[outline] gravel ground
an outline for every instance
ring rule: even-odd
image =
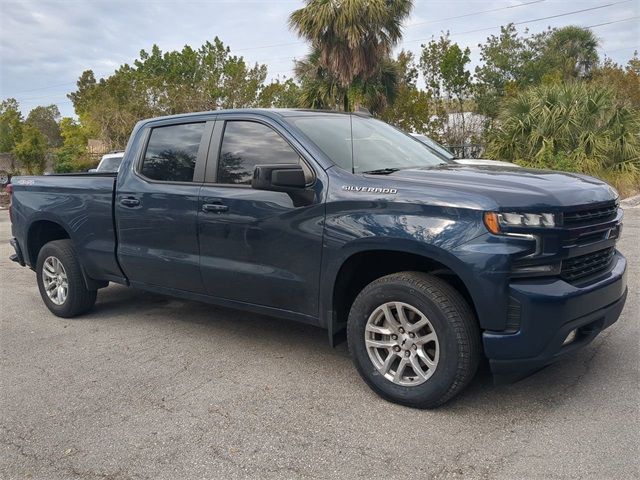
[[[274,478],[479,478],[502,479],[555,478],[629,479],[640,477],[639,299],[640,275],[640,208],[627,209],[621,249],[629,259],[629,299],[620,321],[576,355],[516,384],[495,387],[487,373],[480,374],[460,397],[436,411],[418,411],[387,403],[373,394],[357,376],[344,345],[329,349],[325,331],[276,319],[233,311],[114,286],[100,291],[95,311],[78,319],[64,320],[51,315],[40,300],[33,272],[11,263],[7,212],[0,212],[0,477],[8,479],[37,478],[125,479]]]

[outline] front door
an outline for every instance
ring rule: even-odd
[[[236,301],[292,311],[314,317],[318,316],[318,290],[321,256],[324,207],[320,199],[322,180],[301,157],[299,146],[275,125],[255,117],[219,116],[212,138],[205,182],[201,190],[198,219],[200,239],[201,269],[204,286],[210,295]],[[302,163],[308,177],[309,195],[306,199],[294,198],[286,193],[254,190],[249,186],[256,164]]]

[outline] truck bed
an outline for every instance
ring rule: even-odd
[[[115,254],[117,242],[114,226],[114,211],[113,207],[116,173],[77,173],[37,176],[21,176],[12,178],[13,191],[12,210],[14,236],[26,247],[23,253],[26,263],[35,268],[36,259],[29,255],[29,246],[44,240],[39,237],[39,226],[46,222],[55,222],[62,225],[69,237],[73,240],[87,276],[96,280],[123,281],[124,277],[118,265]]]

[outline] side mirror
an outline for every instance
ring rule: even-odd
[[[306,187],[306,181],[303,168],[298,164],[269,164],[265,165],[257,165],[255,168],[251,185],[253,189],[283,192],[298,192],[302,190]]]

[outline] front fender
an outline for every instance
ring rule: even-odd
[[[360,202],[361,206],[349,201],[349,210],[341,210],[336,204],[328,206],[325,225],[323,258],[321,274],[320,309],[320,324],[334,332],[340,327],[336,323],[333,301],[334,288],[341,268],[352,256],[363,252],[390,251],[414,254],[441,264],[452,271],[461,278],[470,292],[475,303],[475,289],[473,283],[473,272],[457,254],[457,248],[484,234],[486,230],[482,223],[480,211],[437,207],[412,204],[379,204],[373,205],[369,202]]]

